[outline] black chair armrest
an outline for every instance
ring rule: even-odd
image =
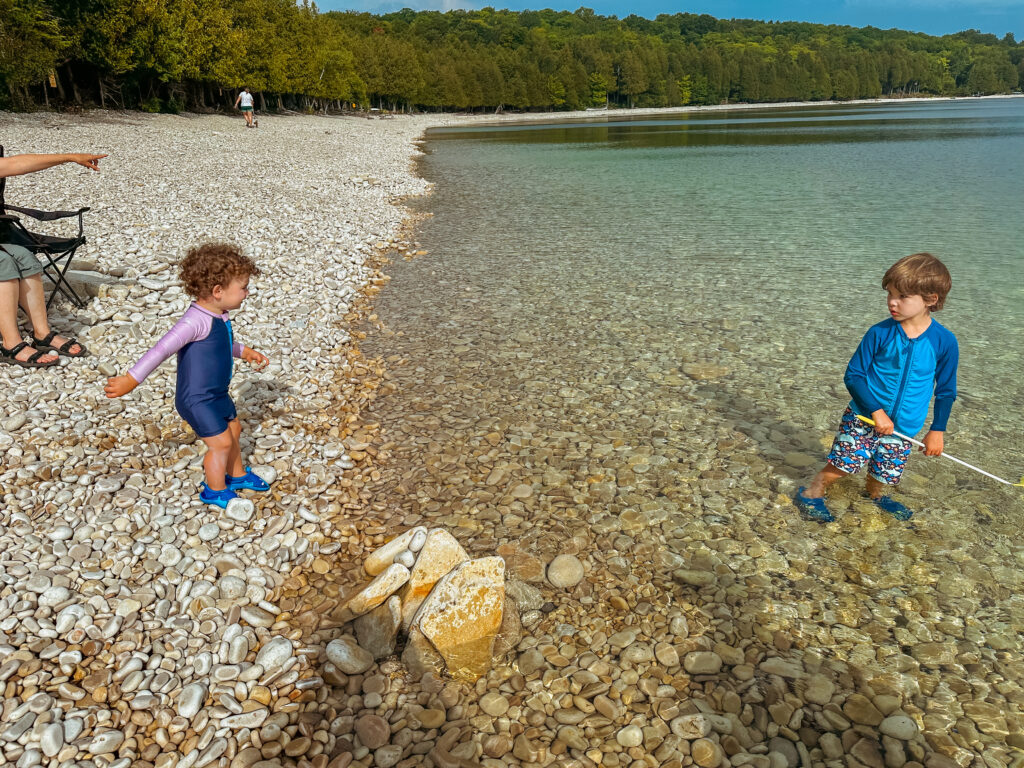
[[[85,212],[91,210],[87,207],[74,211],[55,211],[49,212],[36,210],[7,204],[3,207],[7,210],[15,211],[32,217],[40,221],[51,221],[76,216],[80,216]]]

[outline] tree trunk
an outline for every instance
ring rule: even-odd
[[[74,102],[78,105],[82,104],[80,93],[74,78],[74,73],[69,61],[66,65],[69,80],[74,98]]]
[[[48,110],[49,108],[48,89],[45,77],[42,84],[42,88],[44,97],[44,104]]]
[[[59,100],[62,102],[66,102],[66,94],[58,71],[55,68],[54,73],[54,77],[58,94]]]
[[[103,83],[102,76],[98,74],[97,77],[99,88],[99,92],[101,104],[101,109],[106,109],[105,89]]]
[[[266,104],[265,96],[263,90],[258,93],[260,101],[260,108],[261,112],[266,112],[267,109]]]

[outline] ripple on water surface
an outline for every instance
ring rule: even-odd
[[[695,651],[715,643],[848,662],[919,715],[934,744],[952,738],[946,752],[1004,750],[1007,732],[1020,732],[1023,545],[1019,544],[1023,496],[940,459],[914,457],[899,493],[917,513],[911,523],[896,522],[859,497],[860,482],[847,481],[831,497],[840,521],[824,527],[800,519],[787,498],[820,465],[847,397],[842,381],[844,366],[866,328],[886,316],[880,276],[901,255],[928,249],[947,261],[955,287],[939,319],[960,337],[960,390],[947,447],[956,455],[1016,481],[1024,469],[1022,355],[1013,342],[1024,338],[1024,257],[1015,228],[1024,189],[1024,100],[693,115],[612,125],[502,127],[440,134],[429,145],[422,169],[437,189],[421,206],[433,212],[418,234],[431,255],[391,266],[392,282],[376,307],[386,330],[369,338],[366,350],[391,359],[392,392],[375,406],[394,446],[387,501],[410,515],[453,527],[472,553],[504,553],[513,574],[536,576],[535,562],[567,551],[586,559],[589,577],[572,593],[580,600],[539,620],[532,633],[558,635],[566,624],[611,634],[626,624],[657,628],[681,607],[705,627],[690,637]],[[997,723],[968,723],[957,697],[989,702],[1003,713]]]

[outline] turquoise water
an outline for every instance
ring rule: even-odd
[[[1024,620],[1024,489],[1007,488],[941,458],[913,457],[897,495],[917,512],[911,523],[898,523],[862,498],[860,478],[841,482],[829,498],[839,522],[826,526],[801,519],[789,499],[821,465],[848,397],[842,379],[846,363],[867,328],[888,316],[880,278],[898,257],[928,249],[949,265],[955,286],[938,318],[961,341],[960,391],[947,434],[947,452],[1015,482],[1024,474],[1024,258],[1020,222],[1024,191],[1024,98],[906,104],[733,111],[571,124],[480,127],[430,131],[420,170],[436,187],[415,206],[427,214],[416,235],[429,254],[390,265],[391,284],[374,303],[383,330],[368,337],[363,351],[386,360],[390,380],[367,418],[384,427],[387,459],[379,506],[403,512],[407,524],[447,525],[474,556],[502,553],[515,574],[519,549],[544,560],[560,552],[578,552],[587,562],[589,584],[582,618],[545,618],[532,633],[567,634],[560,621],[608,620],[609,632],[638,618],[608,613],[608,588],[659,613],[693,602],[726,622],[718,626],[736,645],[780,631],[800,648],[848,661],[922,709],[933,706],[921,694],[966,673],[987,678],[978,696],[998,707],[1010,707],[992,688],[1008,675],[1021,685]],[[696,591],[675,577],[675,568],[714,569],[728,589]],[[957,715],[925,722],[935,739],[946,739]],[[948,737],[975,754],[999,738],[970,741],[963,730]]]
[[[954,290],[938,319],[956,333],[961,343],[960,396],[949,433],[948,450],[1015,482],[1024,471],[1020,418],[1024,403],[1024,252],[1020,225],[1024,194],[1024,98],[905,104],[733,111],[585,123],[483,127],[432,130],[423,173],[438,186],[424,206],[436,214],[420,233],[435,254],[429,268],[456,269],[467,278],[495,269],[499,280],[521,281],[528,296],[563,294],[566,275],[576,284],[568,288],[584,313],[615,311],[619,291],[661,331],[696,323],[731,322],[746,331],[716,334],[720,343],[742,336],[739,350],[720,349],[722,359],[743,361],[747,376],[722,383],[725,389],[757,392],[757,415],[766,425],[776,417],[820,435],[843,406],[842,370],[862,333],[887,315],[879,280],[887,267],[900,256],[927,249],[946,261],[954,277]],[[1012,492],[994,504],[1000,511],[1021,510]],[[979,478],[943,467],[961,485],[975,487]]]

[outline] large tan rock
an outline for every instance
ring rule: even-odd
[[[403,628],[408,629],[418,609],[437,582],[461,563],[467,562],[470,558],[458,541],[447,531],[438,529],[430,531],[413,567],[410,577],[400,595],[403,601],[402,610]]]
[[[499,557],[488,557],[463,563],[440,580],[423,603],[412,622],[443,657],[449,674],[456,679],[472,682],[487,672],[491,665],[494,640],[502,624],[505,597],[504,588],[504,560]]]
[[[375,576],[383,571],[394,562],[395,556],[415,545],[416,541],[427,536],[427,529],[423,527],[415,527],[403,533],[380,547],[368,556],[364,564],[364,569],[368,575]]]
[[[362,590],[350,599],[336,616],[337,620],[343,623],[372,610],[383,603],[409,580],[410,570],[402,564],[393,563],[380,573]]]

